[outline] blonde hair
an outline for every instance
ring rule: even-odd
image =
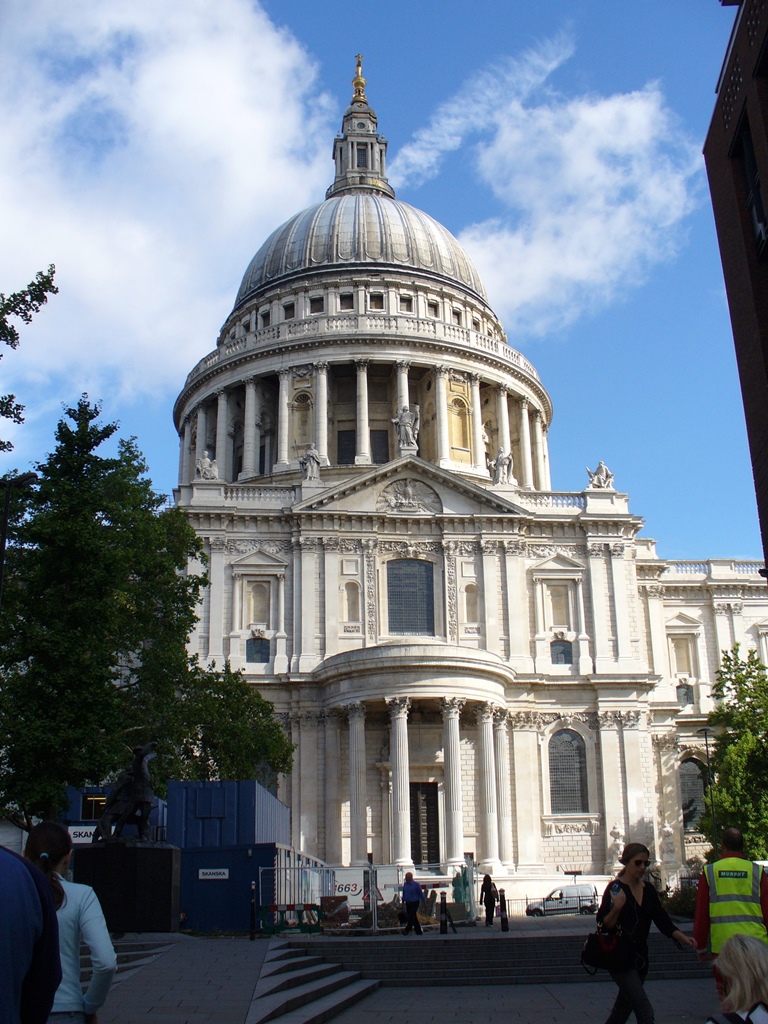
[[[727,1002],[733,1010],[741,1012],[751,1010],[757,1002],[768,1004],[768,945],[755,937],[736,934],[728,938],[722,947],[716,961],[717,970],[727,982]]]

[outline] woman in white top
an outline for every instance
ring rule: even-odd
[[[68,830],[56,822],[43,822],[31,829],[25,848],[25,856],[43,871],[49,879],[57,907],[62,981],[56,993],[49,1021],[53,1024],[96,1024],[96,1012],[104,1003],[116,970],[116,957],[98,899],[90,886],[68,882],[65,878],[72,853],[72,842]],[[83,941],[89,948],[93,972],[87,991],[83,994],[80,981],[80,945]]]
[[[742,1021],[752,1024],[768,1024],[768,946],[758,938],[737,934],[728,938],[721,948],[717,961],[717,969],[723,980],[726,996],[723,1002],[724,1013],[712,1016],[707,1020],[716,1024],[735,1024]]]

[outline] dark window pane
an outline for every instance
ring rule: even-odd
[[[386,430],[370,430],[371,456],[374,464],[383,464],[389,462],[389,432]]]
[[[339,430],[337,434],[337,465],[353,465],[355,461],[356,437],[356,430]]]
[[[683,762],[680,766],[680,777],[682,808],[684,828],[689,831],[694,831],[705,809],[704,800],[704,773],[701,766],[695,761],[689,760]]]
[[[573,665],[572,643],[570,641],[556,640],[551,643],[551,661],[553,665]]]
[[[387,562],[387,583],[389,630],[390,634],[405,635],[434,635],[433,567],[431,563],[410,559],[399,559]]]
[[[251,663],[258,663],[265,664],[269,662],[270,658],[270,644],[268,639],[251,637],[246,640],[246,662]]]
[[[585,744],[581,737],[573,730],[562,730],[553,735],[549,744],[549,763],[551,808],[552,814],[584,813],[588,812]]]

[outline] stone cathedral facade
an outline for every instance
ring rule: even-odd
[[[706,717],[720,650],[739,642],[768,656],[768,602],[757,562],[663,562],[602,462],[577,493],[552,490],[548,448],[552,403],[533,365],[510,344],[469,255],[442,225],[396,198],[386,176],[386,150],[358,63],[352,100],[334,145],[335,176],[324,201],[292,217],[266,240],[252,260],[215,347],[190,373],[173,410],[181,441],[177,502],[206,544],[210,580],[192,644],[205,662],[229,660],[275,707],[296,749],[293,773],[279,781],[279,795],[292,809],[292,845],[331,864],[393,864],[450,876],[470,852],[481,867],[523,892],[529,876],[609,872],[622,841],[645,841],[665,878],[675,879],[704,845],[695,825],[702,804]]]

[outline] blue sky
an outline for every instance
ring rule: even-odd
[[[0,127],[5,149],[0,174],[0,290],[11,292],[54,261],[60,290],[0,364],[0,391],[13,391],[27,407],[26,424],[9,432],[16,450],[0,459],[0,470],[25,469],[50,450],[60,410],[86,390],[145,452],[156,489],[169,493],[175,484],[179,450],[170,411],[188,370],[212,348],[250,258],[270,231],[293,213],[321,199],[332,177],[331,144],[350,96],[355,54],[363,53],[368,96],[390,145],[388,166],[399,197],[433,215],[458,236],[474,257],[513,345],[533,361],[554,402],[550,450],[554,488],[577,491],[600,458],[607,463],[664,558],[760,557],[760,542],[729,320],[701,152],[735,10],[709,0],[553,0],[462,3],[394,0],[385,5],[352,5],[334,0],[114,0],[56,4],[46,0],[12,0],[0,9]]]

